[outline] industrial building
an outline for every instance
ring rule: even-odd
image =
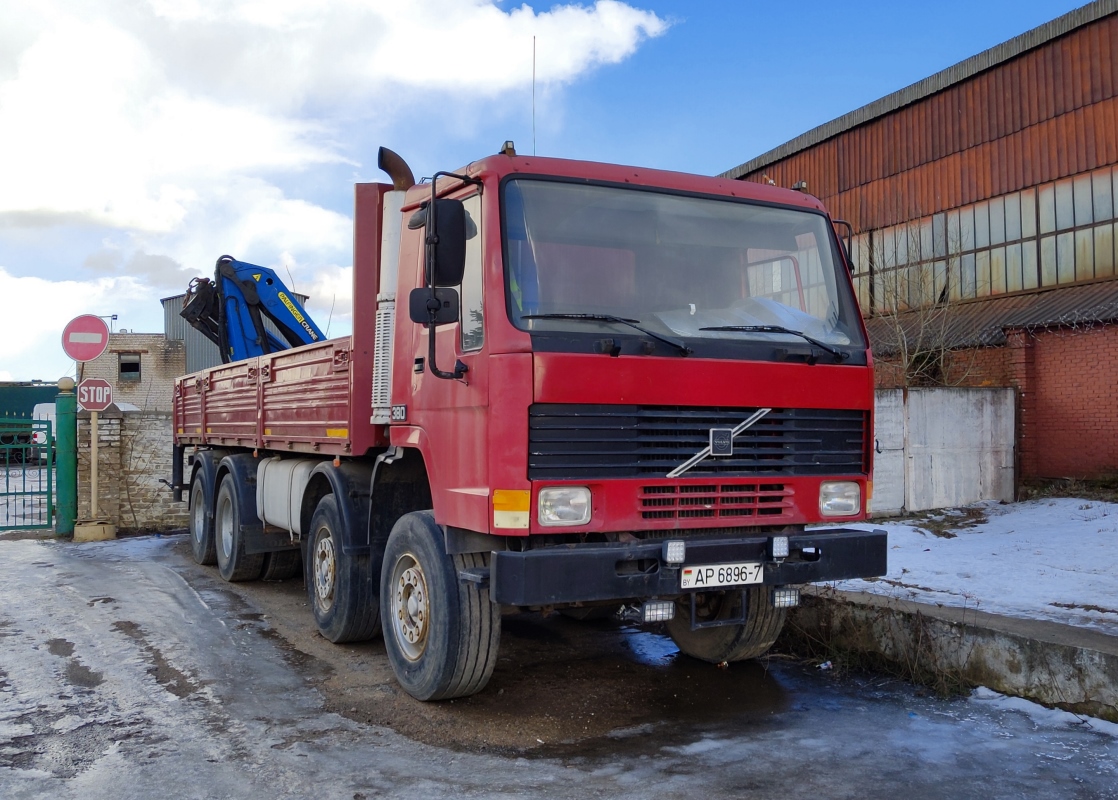
[[[808,132],[725,173],[729,177],[793,187],[801,181],[853,230],[847,231],[856,288],[877,357],[879,386],[1007,386],[1017,389],[1017,472],[1021,479],[1102,478],[1118,475],[1118,278],[1115,227],[1118,216],[1118,0],[1098,0]]]

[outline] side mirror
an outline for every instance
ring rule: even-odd
[[[461,200],[449,199],[438,199],[435,204],[437,243],[429,250],[428,277],[431,285],[438,287],[449,287],[461,284],[465,266],[467,232],[466,215],[464,205]],[[428,223],[428,236],[431,232],[431,227]]]
[[[440,325],[451,324],[458,321],[460,314],[460,304],[458,292],[452,288],[438,288],[433,290],[434,297],[432,297],[432,289],[426,288],[416,288],[411,291],[409,297],[409,312],[411,321],[418,324],[428,325],[431,321],[431,311],[433,305],[435,312],[434,325]]]

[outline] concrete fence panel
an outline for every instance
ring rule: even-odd
[[[877,391],[875,421],[875,460],[873,514],[883,515],[958,506],[985,500],[1012,500],[1014,495],[1015,427],[1015,397],[1013,389],[964,388],[930,388]]]
[[[880,515],[900,514],[905,507],[905,455],[904,450],[905,406],[903,389],[889,389],[876,391],[874,438],[874,477],[872,507],[874,513]]]

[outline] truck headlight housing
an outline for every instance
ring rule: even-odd
[[[571,526],[584,525],[591,520],[591,493],[589,487],[565,486],[540,489],[538,497],[538,522],[544,526]]]
[[[860,512],[861,500],[860,486],[857,482],[847,481],[831,481],[820,484],[819,507],[821,515],[827,517],[854,516]]]

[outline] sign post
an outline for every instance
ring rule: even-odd
[[[78,385],[78,403],[85,410],[90,411],[91,433],[91,516],[95,522],[101,518],[99,506],[98,453],[99,431],[98,432],[99,412],[107,409],[112,403],[112,386],[106,380],[99,378],[91,378],[83,381]]]
[[[101,518],[99,505],[98,464],[98,414],[112,404],[112,385],[100,378],[90,378],[81,382],[77,388],[77,403],[83,409],[90,412],[91,444],[90,450],[91,458],[90,467],[91,489],[90,519],[74,526],[74,541],[94,541],[115,538],[115,525]],[[102,318],[94,315],[82,315],[72,320],[65,326],[62,336],[63,349],[70,358],[82,363],[96,359],[106,351],[110,331]]]

